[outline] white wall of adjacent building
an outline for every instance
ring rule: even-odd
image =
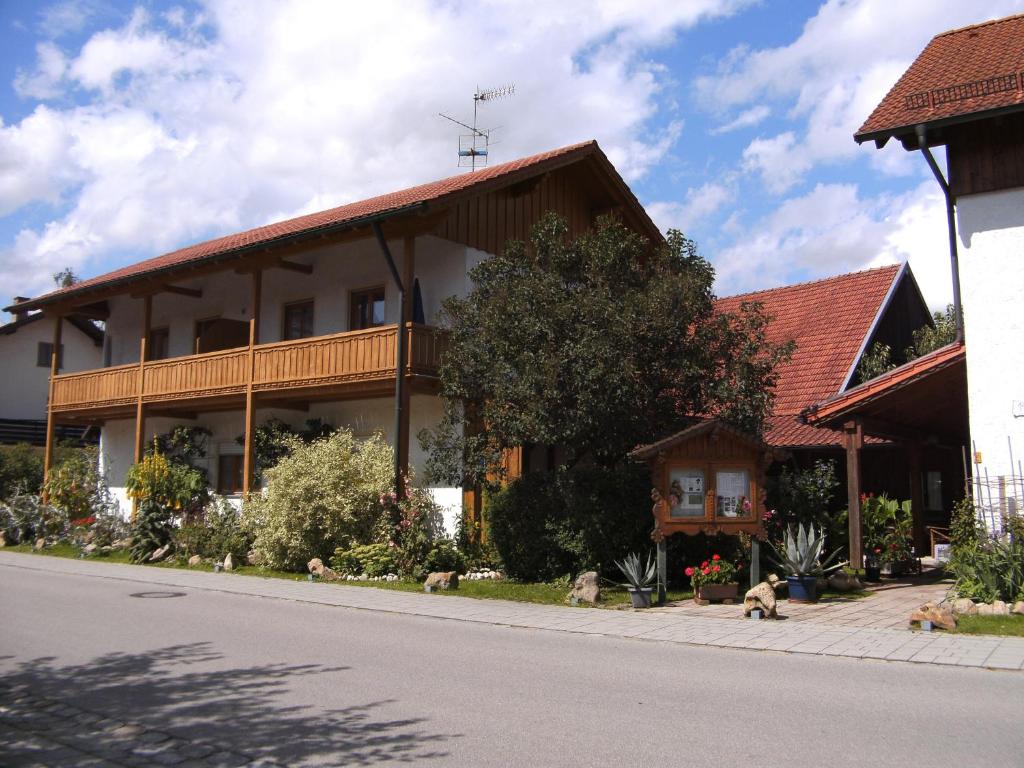
[[[0,418],[45,420],[47,416],[47,403],[50,368],[48,364],[44,366],[39,365],[39,344],[52,344],[55,320],[48,318],[41,318],[20,327],[10,334],[0,334],[0,356],[4,369],[4,375],[0,377]],[[90,338],[69,323],[65,323],[61,333],[64,350],[62,373],[100,368],[102,359],[101,348]]]
[[[1024,466],[1024,305],[1024,189],[1017,189],[963,196],[957,199],[957,218],[962,298],[965,320],[969,411],[971,439],[981,459],[981,480],[988,479],[993,500],[998,498],[1000,476],[1006,484],[1014,474],[1018,479],[1016,498],[1024,496],[1019,466]]]
[[[311,275],[277,269],[266,271],[263,276],[260,343],[281,341],[284,305],[297,301],[314,300],[314,336],[349,331],[349,300],[351,292],[379,286],[385,287],[385,323],[398,322],[397,290],[376,241],[364,240],[341,246],[325,247],[291,259],[315,265]],[[151,328],[169,328],[169,356],[192,355],[196,320],[217,317],[248,321],[251,277],[227,272],[189,281],[175,281],[175,285],[203,290],[201,299],[161,293],[153,299]],[[465,296],[472,287],[466,273],[488,254],[435,237],[419,237],[416,242],[416,266],[426,323],[435,323],[443,301],[451,295]],[[350,428],[358,438],[381,433],[389,444],[394,444],[394,399],[389,397],[312,403],[307,412],[257,409],[257,425],[275,417],[298,429],[309,419],[321,419],[332,426]],[[242,447],[236,440],[243,432],[243,411],[200,413],[196,419],[151,418],[146,420],[146,435],[151,438],[180,424],[202,426],[212,430],[204,465],[215,489],[220,455],[241,453]],[[101,451],[104,473],[124,515],[131,509],[123,485],[134,454],[134,419],[108,421],[102,430]],[[111,299],[111,314],[107,323],[108,365],[137,363],[144,302],[124,296]],[[410,431],[410,468],[417,478],[423,479],[426,458],[416,436],[423,429],[435,426],[443,416],[440,398],[416,393],[411,398]],[[428,488],[443,510],[447,530],[454,532],[462,502],[461,488],[434,486]],[[401,240],[388,243],[400,271],[403,253]]]

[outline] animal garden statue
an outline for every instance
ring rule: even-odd
[[[761,609],[763,618],[777,618],[775,589],[780,579],[774,574],[770,574],[767,580],[758,584],[747,592],[744,599],[744,616],[750,617],[752,610]]]

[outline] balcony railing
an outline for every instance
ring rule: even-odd
[[[142,403],[156,403],[221,398],[244,394],[248,385],[249,348],[243,347],[202,354],[149,362],[142,366],[132,364],[59,376],[54,380],[53,407],[54,412],[117,410],[136,403],[139,396],[139,374],[143,376]],[[395,377],[397,326],[392,325],[365,330],[259,345],[253,349],[253,392],[276,392],[281,394],[315,388],[319,391],[337,386],[342,395],[345,385],[379,383],[386,387]],[[446,338],[427,326],[407,324],[406,375],[436,377]]]

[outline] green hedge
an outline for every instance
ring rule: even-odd
[[[613,471],[592,467],[527,474],[488,498],[486,518],[491,540],[500,555],[509,576],[524,581],[546,581],[593,569],[612,577],[616,572],[614,561],[633,551],[649,551],[653,546],[649,537],[653,524],[650,508],[650,477],[647,467],[629,465]]]

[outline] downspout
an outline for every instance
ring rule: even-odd
[[[406,338],[405,327],[406,323],[404,294],[405,289],[380,225],[379,221],[373,221],[371,225],[382,253],[389,268],[398,291],[398,300],[399,312],[396,349],[395,420],[394,471],[395,492],[400,498],[402,493],[401,461],[399,444],[403,417],[403,399],[405,384],[404,372],[406,356]]]
[[[926,128],[922,123],[915,127],[919,147],[942,190],[945,198],[950,257],[951,261],[954,311],[956,328],[956,342],[961,344],[964,340],[964,325],[960,289],[960,282],[955,217],[955,201],[949,185],[937,164],[926,142]]]

